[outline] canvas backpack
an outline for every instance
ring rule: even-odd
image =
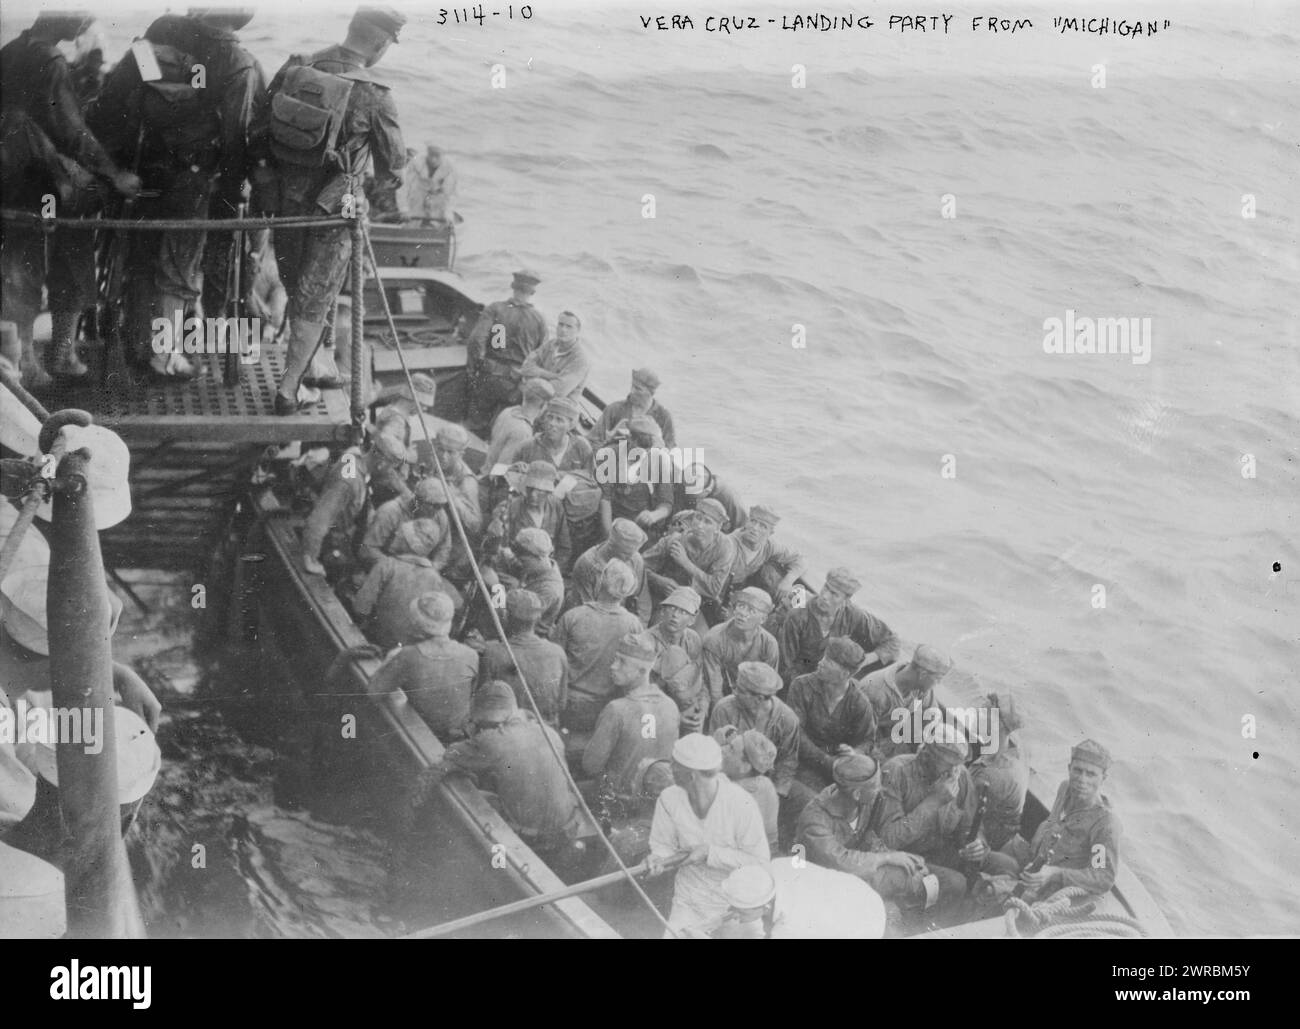
[[[319,70],[304,62],[288,68],[280,89],[271,100],[271,152],[281,163],[309,169],[341,167],[343,163],[336,149],[344,123],[353,83],[352,79]]]
[[[195,68],[201,63],[199,59],[172,45],[154,42],[150,44],[162,75],[160,80],[145,82],[141,102],[141,115],[145,125],[180,162],[189,162],[198,159],[201,151],[211,152],[219,143],[220,124],[215,105],[215,97],[219,90],[217,83],[206,83],[202,89],[194,85]]]

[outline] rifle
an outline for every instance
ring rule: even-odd
[[[98,328],[105,341],[105,357],[103,375],[106,382],[109,372],[108,349],[111,344],[124,345],[123,320],[124,314],[127,255],[129,243],[129,233],[107,230],[104,260],[99,275],[99,308],[103,313],[103,319],[96,318]],[[138,133],[132,170],[138,177],[142,158],[146,128],[142,120]],[[127,197],[122,200],[116,215],[122,219],[132,218],[138,197]]]

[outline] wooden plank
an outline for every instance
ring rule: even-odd
[[[464,369],[468,358],[467,346],[457,345],[435,347],[418,349],[404,348],[402,352],[406,357],[407,365],[412,371],[421,370]],[[400,373],[402,368],[401,357],[396,350],[374,348],[373,353],[373,365],[376,373]]]

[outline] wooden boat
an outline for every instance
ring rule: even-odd
[[[304,691],[318,690],[340,654],[367,641],[323,578],[303,573],[298,533],[302,521],[266,488],[248,498],[255,517],[241,546],[245,558],[265,557],[240,566],[249,570],[239,591],[259,646],[272,653]],[[565,884],[504,822],[476,787],[460,776],[445,778],[428,810],[430,846],[446,848],[448,861],[464,879],[458,902],[445,905],[431,921],[453,918],[527,896],[559,889]],[[380,776],[390,797],[399,797],[423,772],[440,761],[444,748],[404,697],[377,693],[370,685],[379,660],[365,657],[349,660],[329,691],[360,697],[356,751],[335,745],[332,752],[347,762],[360,754],[366,774]],[[452,330],[479,309],[477,303],[461,291],[453,273],[406,267],[381,270],[387,292],[401,303],[403,290],[413,290],[404,307],[392,305],[400,333],[411,330],[410,342],[435,342],[406,352],[411,367],[431,371],[439,380],[438,416],[457,421],[463,416],[464,349]],[[536,909],[522,925],[487,924],[483,936],[504,932],[589,937],[658,935],[659,925],[643,907],[630,906],[612,890],[586,897],[572,897]],[[1111,891],[1096,912],[1132,919],[1150,936],[1172,936],[1167,920],[1126,860]],[[1043,799],[1055,796],[1055,782],[1034,772],[1021,826],[1027,838],[1048,813]],[[989,939],[1006,934],[1003,918],[996,918],[922,935]],[[374,372],[381,381],[400,374],[395,352],[380,345],[374,351]],[[590,425],[604,404],[587,390],[583,414]],[[474,439],[467,462],[476,467],[482,461],[483,442]],[[388,333],[379,318],[367,317],[367,329]],[[506,868],[493,868],[492,857],[506,857]]]

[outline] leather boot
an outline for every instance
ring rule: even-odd
[[[51,356],[46,360],[51,374],[58,377],[81,378],[88,374],[89,369],[79,358],[73,338],[79,318],[79,312],[61,311],[51,311],[52,334],[48,352]]]

